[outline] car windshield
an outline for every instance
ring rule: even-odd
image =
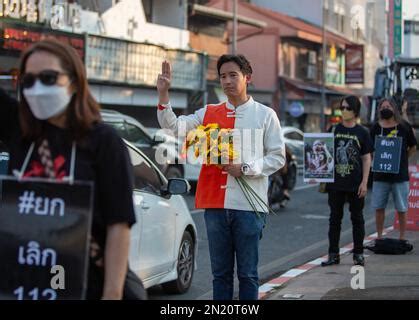
[[[133,167],[134,175],[134,188],[138,190],[159,194],[163,182],[158,172],[141,154],[130,147],[128,149]]]

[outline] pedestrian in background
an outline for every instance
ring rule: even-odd
[[[408,123],[410,126],[410,121],[408,117],[407,111],[408,107],[408,101],[406,97],[404,95],[401,101],[401,104],[399,109],[401,114],[402,119]]]
[[[353,238],[354,245],[353,254],[353,261],[355,265],[364,265],[363,246],[365,231],[363,212],[365,197],[367,193],[367,186],[371,163],[371,154],[373,146],[367,129],[356,123],[360,113],[361,105],[360,100],[355,96],[348,96],[341,100],[340,109],[342,113],[342,122],[328,130],[334,133],[335,153],[334,161],[335,165],[335,178],[334,183],[328,183],[326,187],[328,194],[328,202],[330,209],[329,231],[328,235],[329,239],[329,253],[327,261],[322,262],[322,266],[328,266],[340,263],[339,246],[342,219],[344,214],[344,205],[348,201],[351,215]]]
[[[406,214],[408,210],[409,181],[408,164],[408,160],[416,151],[416,146],[417,142],[412,130],[401,117],[395,100],[391,98],[385,98],[380,101],[378,107],[378,114],[379,118],[378,122],[373,125],[370,131],[371,137],[374,142],[378,136],[391,137],[398,137],[402,139],[402,144],[400,158],[400,167],[398,173],[393,173],[373,172],[372,205],[376,212],[376,227],[379,240],[382,237],[385,219],[385,211],[390,193],[392,194],[395,207],[397,211],[400,225],[400,239],[405,241],[406,219]]]
[[[293,155],[288,147],[285,147],[286,155],[286,162],[283,168],[280,169],[279,172],[281,176],[282,180],[281,189],[282,199],[280,199],[280,207],[283,208],[286,206],[287,202],[291,200],[289,188],[289,171],[288,164],[291,163]]]
[[[406,95],[402,96],[396,96],[396,95],[392,97],[393,100],[397,105],[398,110],[400,114],[401,122],[402,124],[411,130],[412,130],[413,134],[413,135],[417,136],[415,130],[412,126],[407,113],[408,105],[408,99]]]
[[[90,254],[87,295],[87,299],[115,299],[140,297],[142,285],[140,280],[132,282],[135,277],[128,269],[128,258],[130,238],[130,228],[135,222],[135,216],[132,197],[133,187],[132,169],[128,152],[122,140],[113,129],[101,122],[100,108],[92,96],[89,89],[83,64],[77,53],[72,47],[54,40],[44,40],[35,44],[23,53],[20,66],[20,105],[2,91],[0,95],[0,139],[6,143],[10,152],[9,173],[23,172],[22,179],[36,177],[62,181],[70,177],[70,159],[75,158],[74,181],[94,181],[94,206],[91,233]],[[130,289],[123,284],[130,279]]]
[[[285,208],[287,204],[291,199],[289,187],[290,178],[289,177],[290,172],[288,167],[292,160],[293,160],[293,156],[289,148],[286,145],[286,163],[281,169],[269,176],[269,186],[268,191],[269,205],[271,206],[272,210],[276,210],[280,208]]]
[[[250,130],[255,138],[255,143],[243,140],[244,147],[253,150],[263,150],[263,154],[256,152],[247,153],[241,158],[242,163],[225,165],[221,168],[214,165],[203,165],[200,174],[196,194],[196,208],[205,209],[205,216],[213,278],[213,300],[232,300],[234,291],[234,266],[236,260],[239,283],[239,300],[258,300],[259,281],[257,268],[259,256],[259,243],[265,222],[263,210],[257,215],[247,200],[235,178],[244,176],[251,187],[267,203],[268,176],[285,165],[285,146],[278,117],[273,110],[255,101],[247,93],[247,86],[251,79],[252,69],[248,60],[242,55],[223,55],[218,59],[217,66],[221,86],[229,100],[216,105],[208,105],[190,115],[177,117],[170,106],[169,91],[172,74],[169,62],[162,62],[162,73],[158,78],[157,85],[159,100],[157,115],[160,126],[177,133],[179,127],[183,125],[187,133],[200,125],[216,123],[223,129]],[[256,131],[261,132],[261,135],[256,135]]]

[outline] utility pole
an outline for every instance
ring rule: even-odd
[[[323,11],[322,18],[322,78],[321,85],[322,83],[321,90],[321,99],[320,122],[320,130],[323,131],[326,129],[326,122],[325,115],[324,113],[327,106],[326,96],[325,89],[326,79],[327,61],[327,49],[326,28],[326,24],[325,17],[326,19],[325,4],[325,0],[322,0],[322,13]]]
[[[237,31],[238,27],[237,10],[237,1],[239,0],[233,0],[233,34],[232,49],[232,53],[234,56],[237,52]]]

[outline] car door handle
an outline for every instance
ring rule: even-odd
[[[143,200],[141,207],[142,209],[146,210],[150,209],[150,206],[144,201]]]

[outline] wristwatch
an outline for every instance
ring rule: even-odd
[[[240,170],[241,168],[241,172],[245,175],[248,174],[249,170],[250,170],[250,166],[248,164],[244,163],[243,165],[242,163]]]

